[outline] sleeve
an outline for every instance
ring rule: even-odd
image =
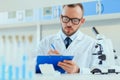
[[[90,68],[87,68],[83,67],[85,68],[81,67],[80,69],[80,73],[78,74],[92,74],[90,72]]]
[[[95,47],[96,43],[95,39],[91,44],[88,52],[88,56],[86,55],[87,56],[86,61],[86,66],[82,67],[80,67],[80,74],[91,74],[91,69],[94,64],[95,64],[96,60],[96,56],[93,56],[93,53],[95,53],[97,49]]]
[[[47,47],[46,49],[47,46],[46,43],[47,45],[46,41],[46,39],[44,39],[40,41],[37,45],[35,49],[33,50],[31,58],[33,58],[31,59],[36,61],[37,56],[42,55],[46,55],[47,51],[46,52]]]
[[[49,47],[49,43],[47,39],[46,38],[42,40],[41,40],[38,45],[36,49],[36,54],[39,55],[46,55],[48,53]]]

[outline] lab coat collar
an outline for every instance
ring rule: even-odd
[[[79,29],[77,36],[77,40],[82,40],[84,36],[84,35]]]

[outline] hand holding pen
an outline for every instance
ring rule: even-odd
[[[59,55],[59,52],[58,52],[53,44],[49,45],[51,46],[51,48],[48,52],[48,54],[52,55],[51,54]]]

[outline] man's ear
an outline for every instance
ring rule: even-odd
[[[82,18],[81,21],[82,24],[86,23],[85,22],[85,18]]]

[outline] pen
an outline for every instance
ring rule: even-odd
[[[55,51],[55,48],[53,44],[51,44],[51,46]]]

